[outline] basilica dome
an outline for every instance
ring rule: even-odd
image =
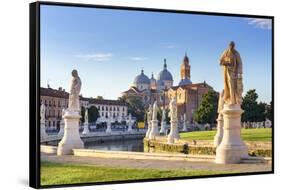
[[[167,69],[166,59],[164,59],[164,68],[159,74],[157,80],[160,81],[173,81],[173,79],[172,75]]]
[[[141,70],[141,74],[136,76],[134,80],[134,83],[136,86],[140,84],[146,84],[150,85],[150,79],[145,75],[143,70]]]

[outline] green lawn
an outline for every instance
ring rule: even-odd
[[[129,168],[97,166],[85,165],[68,164],[64,164],[45,162],[41,162],[41,185],[52,185],[71,184],[80,183],[103,182],[115,181],[126,180],[131,180],[148,179],[159,178],[191,176],[209,175],[230,173],[234,173],[236,172],[222,171],[196,170],[171,170],[149,169],[137,169]]]
[[[242,139],[246,141],[271,141],[272,133],[272,132],[271,128],[263,128],[259,129],[242,129]],[[180,135],[181,139],[190,140],[213,140],[216,133],[216,131],[195,131],[197,132],[192,132],[180,133]]]

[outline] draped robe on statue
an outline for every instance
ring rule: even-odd
[[[243,85],[242,82],[242,62],[239,52],[234,49],[227,48],[223,53],[220,59],[220,64],[221,64],[223,68],[224,88],[224,96],[223,94],[224,103],[229,104],[241,104],[242,98]]]

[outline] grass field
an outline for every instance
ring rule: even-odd
[[[41,162],[41,185],[49,185],[72,184],[80,183],[103,182],[129,180],[149,179],[162,178],[173,177],[194,176],[209,175],[230,173],[234,173],[236,172],[222,171],[198,170],[172,170],[150,169],[141,169],[109,167],[86,165],[64,164],[45,162]]]
[[[242,129],[242,139],[246,141],[271,141],[272,135],[272,129],[270,128],[262,128],[258,129]],[[198,131],[194,132],[180,133],[180,135],[181,139],[188,140],[213,140],[214,137],[216,133],[216,131]]]

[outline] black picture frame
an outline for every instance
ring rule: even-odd
[[[30,44],[29,51],[30,63],[29,67],[30,71],[29,86],[29,126],[30,124],[29,133],[29,185],[34,188],[44,188],[63,187],[82,186],[106,184],[115,184],[128,183],[145,182],[169,180],[180,180],[201,178],[222,177],[251,175],[266,174],[270,174],[274,173],[274,165],[275,161],[274,156],[275,149],[274,144],[274,76],[274,16],[239,14],[226,13],[180,10],[159,9],[153,8],[129,7],[122,6],[100,5],[89,4],[73,3],[54,2],[40,1],[40,2],[29,3],[29,34]],[[151,12],[176,13],[196,14],[205,15],[228,16],[236,17],[259,18],[272,19],[272,76],[271,80],[272,84],[272,108],[273,112],[272,125],[272,171],[243,173],[235,174],[224,174],[203,176],[183,177],[179,177],[155,179],[119,181],[76,184],[60,185],[55,185],[41,186],[40,181],[40,118],[39,114],[40,106],[40,6],[42,5],[64,6],[71,7],[98,8],[110,9],[127,10]]]

